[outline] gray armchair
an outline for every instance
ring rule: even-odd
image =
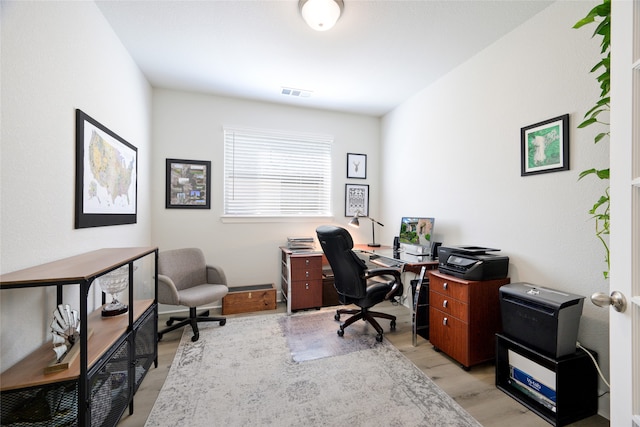
[[[158,332],[158,339],[161,340],[164,333],[171,331],[184,326],[190,323],[194,336],[190,339],[194,342],[199,339],[199,333],[197,322],[203,322],[218,321],[221,327],[226,323],[225,317],[209,317],[209,310],[196,314],[196,307],[212,303],[222,299],[228,292],[226,277],[223,270],[219,267],[207,265],[202,251],[198,247],[161,251],[158,260],[158,302],[165,304],[178,305],[189,307],[189,317],[171,317],[166,323],[168,328]]]

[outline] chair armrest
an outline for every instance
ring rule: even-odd
[[[385,300],[388,300],[393,297],[402,295],[403,287],[401,279],[401,270],[394,268],[376,268],[365,271],[365,279],[377,276],[386,275],[392,275],[395,279],[394,283],[391,290],[385,295]],[[400,288],[400,292],[397,294],[398,288]]]
[[[172,279],[167,276],[159,274],[158,277],[158,302],[165,304],[180,305],[178,291]]]
[[[221,284],[227,286],[227,280],[224,271],[221,267],[214,265],[207,265],[207,282],[210,284]]]
[[[392,275],[397,281],[401,281],[401,270],[396,268],[388,268],[383,267],[379,268],[368,269],[364,273],[366,279],[377,276],[386,275]]]

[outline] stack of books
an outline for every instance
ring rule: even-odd
[[[315,245],[313,237],[288,237],[287,240],[288,240],[287,247],[293,250],[313,250],[315,247]]]

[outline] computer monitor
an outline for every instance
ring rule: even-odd
[[[431,243],[434,227],[435,218],[423,217],[402,217],[400,231],[398,240],[401,248],[403,248],[407,253],[420,254],[429,254],[431,249]]]

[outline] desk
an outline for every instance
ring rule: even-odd
[[[404,273],[411,272],[409,273],[419,274],[423,265],[428,270],[438,269],[438,260],[431,260],[429,256],[421,257],[413,255],[409,255],[403,252],[394,252],[392,246],[383,246],[376,248],[369,247],[365,244],[356,244],[354,247],[354,251],[359,254],[363,254],[362,258],[368,263],[371,262],[366,259],[366,255],[379,255],[384,257],[397,259],[401,263],[403,264],[402,271]]]
[[[373,268],[380,267],[368,259],[372,255],[377,255],[392,259],[397,259],[401,265],[401,269],[402,273],[415,273],[414,280],[403,278],[403,284],[411,283],[411,298],[409,301],[409,307],[412,311],[412,343],[414,347],[417,346],[417,339],[418,335],[429,341],[429,277],[425,274],[421,281],[419,275],[424,267],[425,270],[434,270],[438,268],[438,261],[432,260],[428,257],[419,257],[406,254],[402,252],[394,252],[391,247],[371,248],[365,245],[355,245],[354,250],[369,265]],[[406,285],[403,291],[407,292]]]
[[[281,287],[283,296],[287,303],[287,313],[301,309],[317,308],[328,305],[336,305],[332,298],[327,297],[327,288],[333,284],[331,277],[322,273],[328,271],[328,262],[322,251],[308,250],[304,251],[298,250],[293,251],[285,247],[281,247]],[[384,246],[373,248],[364,244],[354,245],[354,251],[372,268],[380,268],[370,260],[371,255],[384,257],[398,260],[402,273],[413,273],[417,276],[423,267],[427,270],[436,270],[439,262],[429,259],[421,261],[419,257],[408,255],[402,252],[394,254],[393,248],[389,246]],[[428,278],[426,275],[422,283],[417,282],[407,306],[412,310],[413,345],[417,346],[417,334],[429,340],[429,293]],[[403,284],[408,281],[403,278]],[[407,292],[406,285],[403,294]]]

